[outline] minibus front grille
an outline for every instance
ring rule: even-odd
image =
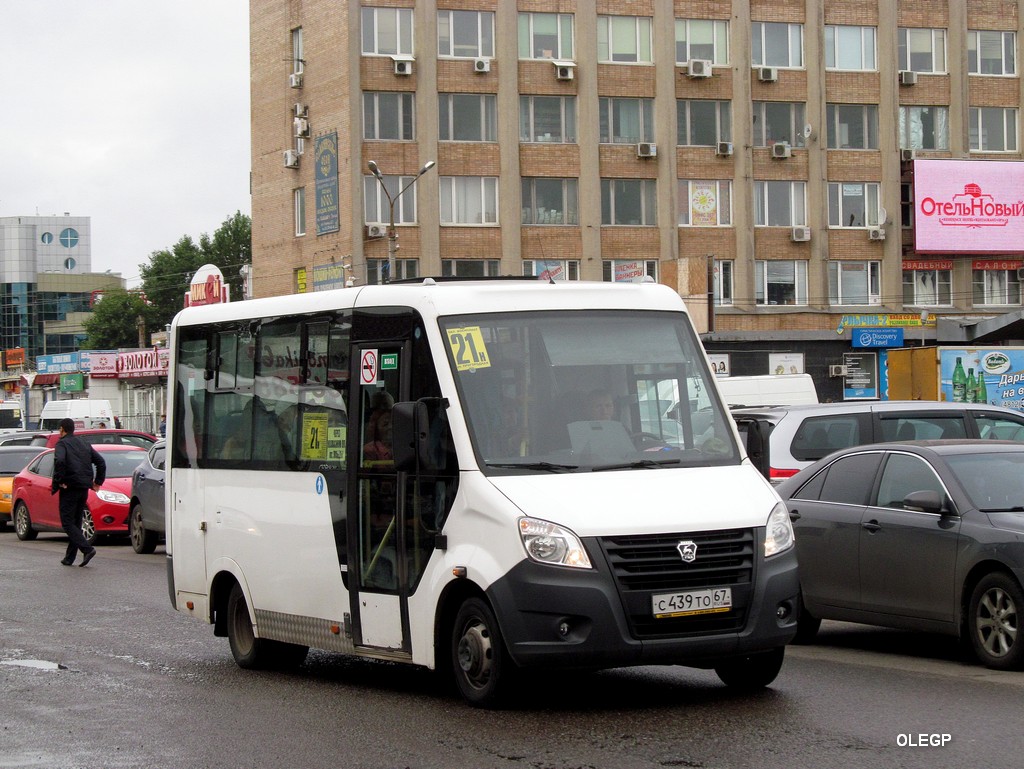
[[[752,591],[755,543],[754,532],[750,529],[730,529],[708,532],[606,537],[601,539],[601,546],[612,571],[634,634],[639,638],[699,635],[709,633],[737,631],[743,627]],[[650,596],[663,593],[672,593],[729,586],[732,591],[732,609],[726,612],[671,618],[654,618]],[[680,543],[694,543],[697,555],[692,562],[685,562],[680,552]]]

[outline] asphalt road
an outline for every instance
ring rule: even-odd
[[[479,711],[467,706],[428,671],[317,652],[294,674],[246,672],[234,666],[226,640],[214,638],[210,627],[170,610],[162,547],[152,556],[137,556],[127,544],[105,545],[87,569],[59,565],[66,541],[54,535],[23,543],[9,530],[0,534],[0,768],[259,767],[586,769],[818,767],[976,767],[1018,769],[1024,749],[1021,720],[1024,673],[989,672],[964,657],[951,639],[825,622],[820,645],[790,648],[782,673],[771,688],[750,697],[729,693],[711,671],[649,667],[582,675],[553,674],[533,680],[524,696],[503,712]]]

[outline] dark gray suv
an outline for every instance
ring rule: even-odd
[[[149,450],[146,457],[134,471],[132,479],[129,524],[129,533],[132,546],[136,553],[145,554],[152,553],[165,534],[165,510],[164,497],[166,446],[165,440],[158,440]]]

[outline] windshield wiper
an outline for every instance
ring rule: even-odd
[[[682,460],[678,458],[657,460],[647,459],[636,460],[631,462],[596,466],[591,469],[595,472],[600,471],[623,469],[635,469],[654,468],[663,466],[676,465],[680,464]]]
[[[579,465],[574,465],[545,462],[503,463],[493,463],[489,462],[484,464],[489,467],[519,469],[538,470],[550,472],[565,472],[579,469]]]

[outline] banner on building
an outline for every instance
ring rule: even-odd
[[[317,235],[339,231],[338,176],[338,146],[337,133],[333,132],[316,137],[314,150],[315,158],[316,220]]]

